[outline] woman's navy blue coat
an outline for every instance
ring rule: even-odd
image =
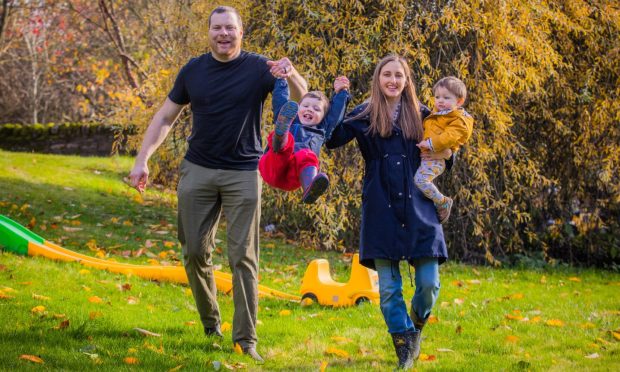
[[[368,134],[369,119],[357,119],[343,122],[335,128],[330,139],[325,145],[329,148],[335,148],[343,145],[355,138],[365,162],[365,169],[362,193],[362,210],[360,252],[360,261],[364,266],[374,269],[374,259],[407,260],[411,264],[414,259],[436,257],[442,264],[447,258],[447,251],[442,227],[438,220],[434,204],[421,193],[414,184],[414,176],[420,163],[420,153],[415,140],[406,140],[399,128],[394,128],[392,136],[385,138]],[[364,104],[355,108],[347,117],[352,117],[361,112],[365,106]],[[423,107],[422,112],[423,117],[429,114],[428,108]]]

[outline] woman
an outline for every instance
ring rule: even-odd
[[[379,274],[380,306],[399,360],[399,368],[410,368],[420,352],[420,333],[436,301],[440,287],[438,266],[448,258],[442,227],[439,223],[434,205],[415,186],[413,178],[420,163],[420,152],[416,145],[423,137],[422,119],[431,112],[419,104],[408,63],[400,56],[389,55],[381,60],[374,71],[369,100],[354,109],[334,131],[331,138],[326,144],[328,148],[335,148],[343,145],[355,138],[365,162],[365,170],[362,194],[362,213],[360,251],[360,262],[365,266],[376,270]],[[415,268],[416,291],[411,301],[411,315],[408,315],[402,292],[402,279],[399,267],[399,260],[405,260]],[[431,154],[436,159],[450,157],[451,153],[448,149],[445,153]]]

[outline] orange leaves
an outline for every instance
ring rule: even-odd
[[[40,306],[36,306],[31,309],[31,313],[36,314],[43,314],[45,312],[46,308],[44,306],[38,305]]]
[[[24,355],[20,355],[19,359],[24,360],[39,364],[43,364],[45,362],[40,357],[32,355],[22,354]]]
[[[422,353],[419,356],[419,360],[422,361],[429,362],[437,360],[435,355],[430,355]]]
[[[280,317],[281,316],[287,316],[291,315],[291,311],[287,309],[284,309],[279,312]]]
[[[342,358],[349,358],[349,354],[347,351],[333,347],[328,347],[325,352],[325,353],[329,355],[333,355]]]
[[[226,321],[222,323],[220,327],[221,332],[226,332],[231,330],[232,329],[232,325],[228,322],[227,323]]]
[[[235,343],[233,347],[233,350],[235,353],[240,355],[244,353],[243,352],[241,345],[239,343]]]
[[[563,321],[556,319],[550,319],[545,322],[546,325],[553,327],[564,327],[565,325]]]
[[[127,357],[123,359],[123,361],[125,364],[134,365],[139,364],[139,362],[137,358],[133,357]]]
[[[88,301],[92,303],[99,304],[104,302],[100,297],[96,296],[90,296],[92,297],[88,298]]]
[[[515,344],[519,341],[519,337],[512,335],[508,335],[505,340],[509,343],[513,343]]]
[[[520,321],[526,319],[522,316],[520,315],[516,315],[509,314],[505,315],[505,318],[511,320],[515,320]]]

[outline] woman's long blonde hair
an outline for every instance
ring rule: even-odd
[[[383,67],[387,64],[394,61],[399,62],[402,66],[405,73],[405,86],[401,95],[401,99],[400,114],[397,121],[406,139],[411,140],[421,141],[423,136],[423,128],[420,110],[420,106],[415,87],[412,78],[411,71],[405,59],[397,55],[390,54],[382,59],[377,65],[374,71],[371,86],[370,97],[368,100],[368,104],[363,111],[348,120],[353,120],[368,117],[370,120],[370,125],[368,130],[371,135],[378,135],[385,138],[392,135],[393,125],[393,119],[389,107],[388,102],[380,87],[380,74]]]

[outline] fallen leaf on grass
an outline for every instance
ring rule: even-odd
[[[178,366],[168,370],[168,372],[175,372],[180,370],[184,365],[178,365]]]
[[[36,363],[43,364],[44,362],[41,358],[33,355],[22,354],[24,355],[20,355],[19,359],[26,360]]]
[[[13,296],[8,295],[1,291],[0,292],[0,299],[11,299],[15,297]]]
[[[579,327],[583,329],[592,329],[596,327],[596,325],[590,322],[585,322],[587,323],[580,324]]]
[[[453,302],[458,305],[462,305],[464,302],[464,300],[459,298],[455,298]]]
[[[515,343],[516,344],[519,340],[518,336],[510,335],[506,337],[506,342],[513,343]]]
[[[593,354],[586,355],[585,358],[591,359],[595,359],[600,357],[601,356],[597,353],[593,353]]]
[[[430,324],[434,324],[439,322],[439,319],[434,315],[430,315],[428,318],[427,322]]]
[[[333,355],[344,358],[349,358],[349,354],[347,351],[332,347],[330,347],[326,349],[325,353],[331,355]]]
[[[50,300],[51,298],[46,296],[35,294],[33,292],[32,297],[33,299],[42,300]]]
[[[616,340],[620,341],[620,332],[612,331],[611,330],[612,335]]]
[[[326,361],[322,361],[320,365],[320,372],[325,372],[326,369],[328,365],[328,362]]]
[[[68,328],[70,324],[70,321],[68,320],[64,320],[57,326],[53,327],[54,330],[60,330]]]
[[[332,336],[331,339],[339,343],[346,343],[353,342],[353,340],[345,337],[339,336]]]
[[[35,307],[31,309],[31,311],[33,314],[37,314],[45,312],[45,307],[40,305],[39,306],[35,306]]]
[[[194,320],[190,321],[186,321],[184,324],[187,326],[194,326],[196,323],[196,321],[192,321]]]
[[[86,269],[81,269],[79,272],[80,275],[89,275],[90,273],[90,271]]]
[[[280,316],[286,316],[291,315],[291,311],[287,309],[283,309],[285,310],[281,310],[279,313]]]
[[[581,279],[577,277],[571,277],[567,280],[571,281],[576,282],[581,282]]]
[[[239,343],[235,343],[233,349],[235,353],[240,355],[244,353],[243,352],[241,345]]]
[[[88,301],[92,303],[103,303],[103,301],[100,297],[96,296],[93,296],[88,299]]]
[[[430,355],[422,353],[419,356],[419,360],[422,361],[432,361],[436,360],[436,356],[434,355]]]
[[[95,319],[103,316],[104,315],[100,312],[98,311],[94,311],[89,313],[89,318],[90,320],[94,320]]]
[[[535,323],[537,323],[541,321],[543,319],[539,316],[537,316],[533,317],[530,321],[530,322]]]
[[[66,315],[64,314],[53,314],[53,318],[57,319],[61,319],[66,318]]]
[[[128,298],[127,296],[127,303],[131,305],[134,305],[139,303],[139,299],[133,296],[129,296]]]
[[[439,352],[455,352],[451,349],[445,348],[437,348],[439,349],[435,349]]]
[[[230,330],[232,329],[232,325],[228,322],[227,323],[226,321],[221,324],[221,332],[225,332]]]
[[[124,363],[127,364],[134,365],[139,363],[138,359],[134,357],[127,357],[123,359]]]
[[[307,297],[301,301],[301,305],[302,307],[306,307],[310,306],[314,304],[314,302],[311,298]]]
[[[562,320],[555,319],[551,319],[545,322],[546,325],[556,327],[564,327],[565,324],[564,323]]]
[[[515,320],[520,321],[524,319],[524,317],[520,315],[505,314],[505,318],[511,320]]]
[[[7,266],[0,264],[0,271],[5,271],[7,268]]]
[[[139,328],[135,328],[133,329],[144,336],[157,337],[161,337],[161,335],[144,329]]]

